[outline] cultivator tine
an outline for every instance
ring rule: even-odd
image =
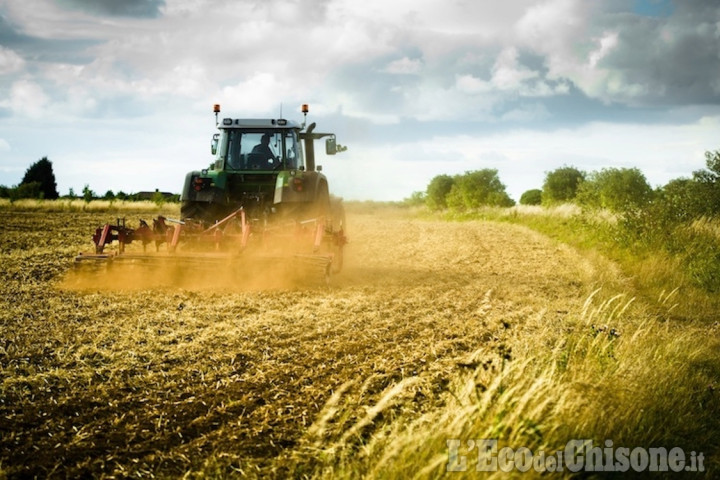
[[[324,218],[320,218],[316,225],[315,238],[313,248],[313,252],[317,252],[320,248],[323,239],[325,234],[325,227]]]
[[[247,245],[250,233],[250,226],[247,220],[246,213],[244,209],[241,212],[241,248],[244,249]]]
[[[183,224],[179,224],[173,227],[172,232],[168,232],[168,236],[172,235],[168,244],[168,249],[171,253],[176,251],[177,246],[179,241],[182,230],[184,226]]]

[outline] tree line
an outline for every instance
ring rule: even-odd
[[[522,194],[519,203],[523,205],[539,205],[550,206],[565,203],[574,203],[587,208],[605,209],[618,213],[644,209],[667,210],[669,215],[680,220],[703,217],[717,217],[720,213],[720,151],[705,153],[706,169],[695,171],[690,178],[676,178],[659,188],[653,189],[642,172],[637,168],[604,168],[598,171],[586,172],[572,166],[564,166],[546,173],[542,188],[528,190]],[[501,207],[513,206],[515,202],[509,197],[496,169],[481,169],[454,176],[443,174],[435,176],[428,185],[425,192],[415,192],[408,202],[415,204],[423,203],[432,210],[466,211],[486,206]]]
[[[638,168],[604,168],[598,171],[586,172],[571,166],[564,166],[546,173],[542,188],[528,190],[521,195],[520,204],[549,206],[571,203],[581,206],[586,215],[578,221],[587,223],[586,227],[604,233],[616,243],[637,253],[650,250],[663,250],[678,259],[695,283],[712,292],[720,292],[720,235],[718,225],[720,218],[720,151],[705,152],[706,168],[694,172],[688,178],[677,178],[658,188],[652,188],[643,173]],[[485,206],[511,206],[514,202],[507,195],[495,169],[485,169],[454,176],[438,175],[431,180],[425,192],[416,192],[408,201],[412,204],[425,204],[429,209],[462,212]],[[594,213],[600,210],[611,211],[617,221],[601,225],[593,221]]]
[[[122,191],[115,192],[108,190],[103,195],[99,195],[86,184],[80,193],[76,193],[73,188],[69,189],[68,194],[61,197],[58,192],[56,180],[51,161],[47,157],[43,157],[28,168],[25,173],[22,180],[17,186],[8,187],[0,184],[0,198],[7,198],[13,201],[20,199],[41,199],[54,200],[59,198],[74,199],[82,199],[87,202],[98,199],[107,200],[135,201],[150,200],[157,203],[170,201],[179,202],[179,194],[167,194],[159,191],[149,192],[126,193]]]

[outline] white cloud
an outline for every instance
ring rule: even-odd
[[[0,106],[3,106],[12,110],[14,114],[23,117],[36,118],[42,116],[49,101],[49,97],[45,93],[42,87],[36,83],[28,80],[21,80],[14,82],[10,90],[10,99],[4,102],[0,102]]]
[[[583,38],[587,30],[588,16],[592,13],[586,3],[578,0],[547,0],[535,4],[528,8],[514,26],[514,32],[518,41],[521,46],[548,56],[550,70],[559,69],[559,73],[565,70],[565,62],[569,61],[573,63],[579,53],[582,57],[582,50],[578,51],[578,47],[582,48],[582,44],[578,44]]]
[[[599,48],[591,52],[589,56],[589,66],[592,68],[596,68],[599,61],[606,56],[609,52],[617,47],[618,43],[618,32],[605,32],[599,41]]]
[[[231,106],[233,111],[245,112],[249,115],[258,115],[270,111],[279,112],[280,104],[283,100],[294,101],[299,100],[297,95],[302,93],[301,88],[299,92],[290,78],[279,79],[273,73],[258,72],[235,85],[222,88],[221,103]]]
[[[0,44],[0,75],[3,75],[17,72],[23,69],[25,65],[25,62],[17,53],[10,49],[4,47]]]
[[[456,82],[455,84],[459,92],[470,94],[480,94],[489,92],[492,88],[492,85],[488,82],[469,74],[467,75],[460,75],[456,76]]]
[[[566,94],[569,88],[566,82],[558,82],[553,86],[542,79],[539,71],[531,70],[518,62],[519,51],[513,47],[508,47],[499,53],[493,66],[491,76],[487,81],[469,74],[457,75],[455,79],[455,86],[459,92],[472,96],[494,94],[496,99],[500,99],[502,95],[529,97],[546,97]],[[509,114],[504,116],[505,119],[510,118]]]
[[[10,144],[4,139],[0,138],[0,151],[4,151],[6,152],[11,150]]]
[[[538,72],[532,71],[518,64],[518,50],[512,46],[503,50],[499,55],[493,67],[492,83],[498,90],[519,90],[527,81],[539,77]]]

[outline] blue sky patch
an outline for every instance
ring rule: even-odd
[[[668,17],[674,12],[674,6],[672,0],[635,0],[633,10],[636,13],[644,16],[663,17]]]

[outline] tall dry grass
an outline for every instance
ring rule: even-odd
[[[716,391],[719,387],[720,363],[716,357],[720,328],[679,325],[659,319],[623,293],[601,301],[593,293],[580,311],[571,312],[564,325],[548,325],[540,316],[507,341],[507,349],[496,351],[482,345],[457,369],[444,397],[444,405],[418,416],[412,407],[413,389],[421,379],[408,377],[387,388],[382,397],[339,433],[327,427],[333,422],[343,424],[358,410],[353,401],[344,399],[348,384],[337,390],[294,454],[295,472],[317,478],[477,478],[477,447],[482,439],[498,439],[498,447],[529,448],[532,452],[553,455],[573,439],[590,440],[603,447],[608,439],[617,447],[682,447],[689,457],[691,451],[704,453],[706,471],[718,473],[720,403]],[[541,477],[544,472],[516,472],[493,472],[482,478]],[[454,442],[465,462],[461,471],[447,473],[448,468],[458,467],[457,458],[450,459],[449,442]],[[676,290],[657,299],[670,312],[679,300]],[[377,424],[371,434],[360,434],[370,418]],[[574,476],[566,469],[556,477]]]
[[[700,233],[707,234],[713,236],[717,239],[720,245],[720,219],[711,219],[704,217],[699,219],[692,222],[690,226],[691,229]]]
[[[87,202],[82,199],[63,199],[51,200],[29,199],[20,199],[12,202],[8,199],[0,199],[0,210],[9,211],[54,212],[93,212],[100,213],[125,212],[129,211],[138,212],[154,212],[165,211],[176,212],[179,216],[180,205],[176,203],[157,203],[150,201],[101,200],[94,200]]]

